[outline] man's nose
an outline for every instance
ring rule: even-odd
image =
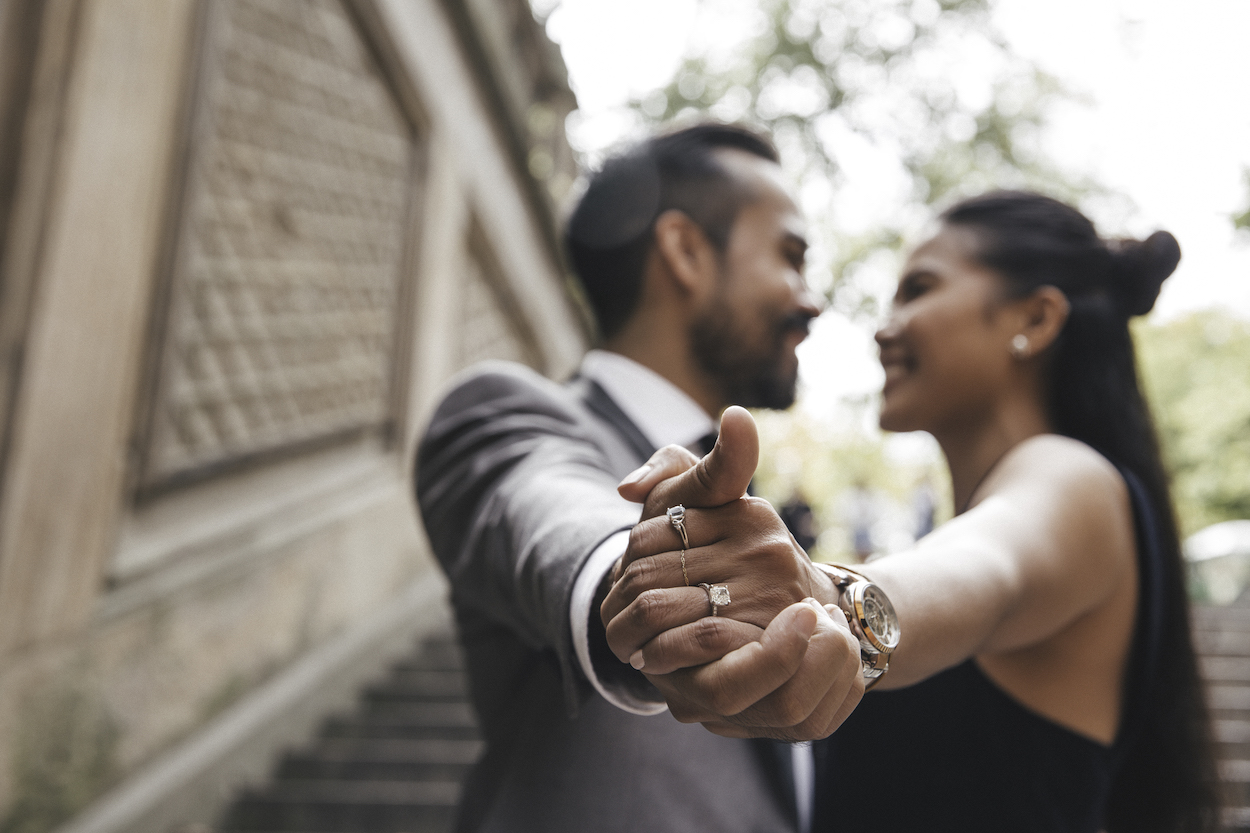
[[[800,314],[805,315],[812,319],[818,317],[825,309],[824,299],[813,292],[804,282],[800,288],[797,297],[797,310]]]

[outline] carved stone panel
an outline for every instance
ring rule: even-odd
[[[496,276],[474,251],[465,252],[464,271],[461,276],[460,313],[457,328],[455,369],[459,370],[484,359],[507,359],[533,365],[535,360],[532,350],[528,349],[501,295]]]
[[[229,463],[286,447],[382,427],[392,418],[391,382],[416,138],[340,0],[216,0],[211,5],[187,170],[183,210],[168,295],[167,319],[146,434],[141,480],[145,486],[201,475]]]

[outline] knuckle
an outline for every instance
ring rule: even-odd
[[[652,627],[662,621],[665,608],[663,595],[660,590],[650,589],[642,592],[638,595],[634,603],[634,612],[633,617],[636,622],[645,627]]]
[[[701,460],[693,469],[695,480],[701,489],[708,493],[716,493],[715,481],[710,472],[707,464]]]
[[[784,540],[773,534],[768,534],[763,540],[759,549],[759,556],[764,560],[774,569],[792,571],[794,559],[788,540]]]
[[[771,502],[761,497],[750,495],[742,496],[743,505],[754,515],[765,512],[770,513],[773,511]]]
[[[627,552],[633,555],[642,549],[644,542],[644,532],[645,528],[643,524],[639,523],[630,529],[628,537],[627,548]]]
[[[633,562],[626,567],[620,579],[621,586],[628,596],[636,596],[649,589],[654,588],[655,567],[650,559],[643,559]]]
[[[697,622],[691,637],[696,648],[704,652],[712,653],[724,647],[727,640],[727,628],[715,617],[704,617]]]
[[[782,696],[777,706],[776,712],[778,721],[783,726],[796,727],[802,724],[808,717],[810,712],[806,709],[792,697]]]

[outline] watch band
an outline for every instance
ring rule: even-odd
[[[847,616],[848,624],[860,644],[862,674],[866,683],[865,690],[871,689],[889,669],[890,652],[879,649],[864,631],[856,605],[852,602],[848,610],[847,592],[851,591],[857,597],[862,594],[854,593],[853,587],[863,588],[870,585],[875,586],[871,579],[853,568],[845,565],[813,562],[815,566],[831,577],[839,591],[839,606]]]

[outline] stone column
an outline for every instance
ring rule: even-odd
[[[194,6],[192,0],[83,0],[80,7],[40,257],[32,266],[33,298],[0,503],[0,653],[77,630],[86,620],[101,587],[123,501],[123,483],[140,367],[166,204],[166,186],[178,123]]]

